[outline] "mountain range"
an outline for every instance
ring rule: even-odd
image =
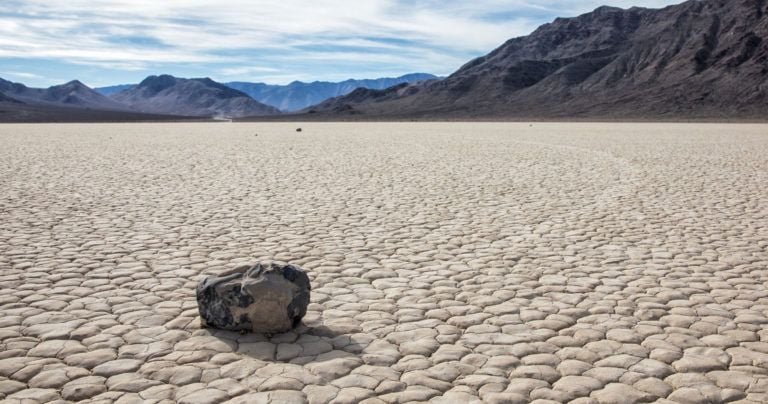
[[[572,118],[576,117],[620,119],[649,118],[764,118],[768,100],[768,11],[765,0],[691,0],[684,3],[660,9],[601,7],[590,13],[574,18],[560,18],[535,30],[531,35],[512,39],[490,53],[469,62],[445,79],[423,83],[398,85],[382,91],[358,89],[347,95],[328,100],[306,111],[333,116],[353,115],[378,118]]]
[[[45,120],[46,107],[59,120],[69,121],[81,115],[87,120],[101,120],[96,111],[110,112],[109,117],[116,120],[123,120],[120,113],[125,114],[125,120],[148,119],[216,118],[220,117],[233,118],[251,116],[281,114],[276,108],[259,103],[240,91],[235,90],[207,78],[197,79],[181,79],[166,75],[148,77],[139,84],[123,91],[115,93],[108,97],[93,90],[77,80],[45,89],[31,88],[21,84],[0,79],[0,118],[7,120]]]
[[[94,91],[76,79],[65,84],[54,86],[44,89],[30,88],[20,83],[16,83],[0,79],[0,92],[8,99],[14,100],[18,103],[57,106],[63,106],[98,109],[105,110],[129,110],[125,106],[114,100],[100,94]]]
[[[271,85],[263,83],[233,82],[224,83],[230,87],[242,91],[260,102],[276,107],[285,112],[295,112],[319,103],[331,98],[346,95],[359,88],[376,89],[383,89],[403,83],[415,83],[439,78],[435,75],[424,73],[413,73],[394,78],[385,78],[358,80],[352,79],[339,82],[333,82],[317,81],[309,83],[295,81],[287,85]]]
[[[413,73],[394,78],[362,79],[363,80],[350,79],[339,82],[316,81],[310,83],[295,81],[287,85],[274,85],[263,83],[241,82],[228,82],[223,84],[228,87],[243,92],[255,100],[274,107],[284,112],[295,112],[319,103],[331,98],[345,95],[359,88],[384,89],[402,83],[413,83],[421,81],[437,79],[435,75],[424,73]],[[114,86],[100,87],[93,89],[103,95],[110,96],[129,90],[137,86],[136,84],[123,84]]]
[[[216,82],[208,78],[196,79],[186,79],[178,78],[168,75],[149,76],[138,85],[111,95],[111,99],[136,111],[176,115],[222,117],[232,118],[252,116],[276,115],[281,113],[278,109],[261,103],[253,99],[244,93]]]
[[[31,88],[21,84],[0,79],[0,122],[103,122],[126,121],[149,121],[191,119],[186,117],[131,111],[125,106],[94,91],[78,81],[72,81],[68,83],[43,89]]]
[[[21,84],[0,79],[0,122],[103,122],[126,121],[149,121],[190,119],[190,117],[183,117],[131,111],[125,106],[94,91],[77,80],[45,89],[31,88]]]
[[[280,115],[278,119],[571,119],[764,119],[768,101],[768,6],[766,0],[691,0],[660,9],[602,7],[575,18],[559,18],[538,28],[530,35],[511,39],[486,55],[472,60],[444,79],[415,75],[392,79],[401,83],[381,89],[392,82],[368,83],[353,81],[338,83],[295,83],[285,86],[272,86],[256,83],[218,83],[208,79],[181,79],[165,75],[149,77],[139,84],[101,90],[101,94],[76,81],[46,89],[32,89],[21,84],[0,80],[0,111],[12,111],[34,105],[40,112],[46,107],[152,113],[191,116],[251,117],[279,114],[278,108],[264,104],[273,103],[290,112],[304,105],[301,111]],[[339,95],[307,107],[314,101],[334,94]]]
[[[208,78],[179,78],[168,75],[149,76],[138,84],[129,84],[93,89],[76,80],[65,84],[42,89],[28,87],[23,84],[0,79],[0,119],[32,117],[44,120],[45,108],[49,108],[57,120],[80,116],[86,117],[90,120],[97,116],[96,111],[111,111],[109,117],[120,120],[119,112],[127,112],[126,119],[133,120],[139,117],[151,117],[155,119],[179,119],[183,117],[236,118],[273,115],[279,115],[283,112],[277,107],[260,102],[247,93],[234,88],[239,86],[259,98],[298,109],[312,105],[313,100],[323,101],[332,97],[349,93],[359,86],[368,86],[374,88],[385,88],[394,83],[415,82],[436,78],[432,75],[417,73],[394,78],[386,78],[370,80],[349,80],[337,83],[323,82],[308,83],[296,82],[286,86],[269,85],[258,83],[221,84]],[[78,114],[78,109],[89,110],[88,114]]]

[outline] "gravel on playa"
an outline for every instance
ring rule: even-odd
[[[230,403],[289,402],[327,403],[476,402],[501,403],[768,402],[768,125],[712,124],[328,123],[286,124],[190,124],[0,125],[0,400],[11,403],[36,401]],[[304,325],[292,332],[269,336],[200,329],[194,292],[197,280],[260,259],[295,263],[308,270],[314,290]]]

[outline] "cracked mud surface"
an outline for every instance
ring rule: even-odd
[[[503,403],[768,402],[768,127],[759,125],[402,123],[398,124],[304,124],[300,134],[293,124],[2,125],[0,133],[0,400],[11,403],[36,401],[240,403],[269,402],[326,403],[473,402]],[[293,332],[268,337],[200,329],[194,292],[197,280],[252,262],[269,259],[296,263],[308,271],[314,290],[305,323]]]

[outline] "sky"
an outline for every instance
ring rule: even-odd
[[[295,80],[308,81],[392,77],[414,72],[448,75],[473,58],[486,54],[510,38],[529,34],[538,26],[555,18],[576,16],[605,4],[624,8],[635,6],[659,8],[682,0],[279,0],[92,0],[3,0],[0,15],[0,77],[32,86],[45,87],[77,79],[92,87],[139,82],[148,75],[165,73],[183,77],[210,77],[220,82],[245,81],[285,84]]]

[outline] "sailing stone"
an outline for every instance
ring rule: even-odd
[[[197,285],[197,298],[202,326],[227,330],[273,334],[288,331],[299,325],[306,313],[310,298],[311,285],[307,273],[297,266],[272,262],[241,266],[225,274],[205,278]]]

